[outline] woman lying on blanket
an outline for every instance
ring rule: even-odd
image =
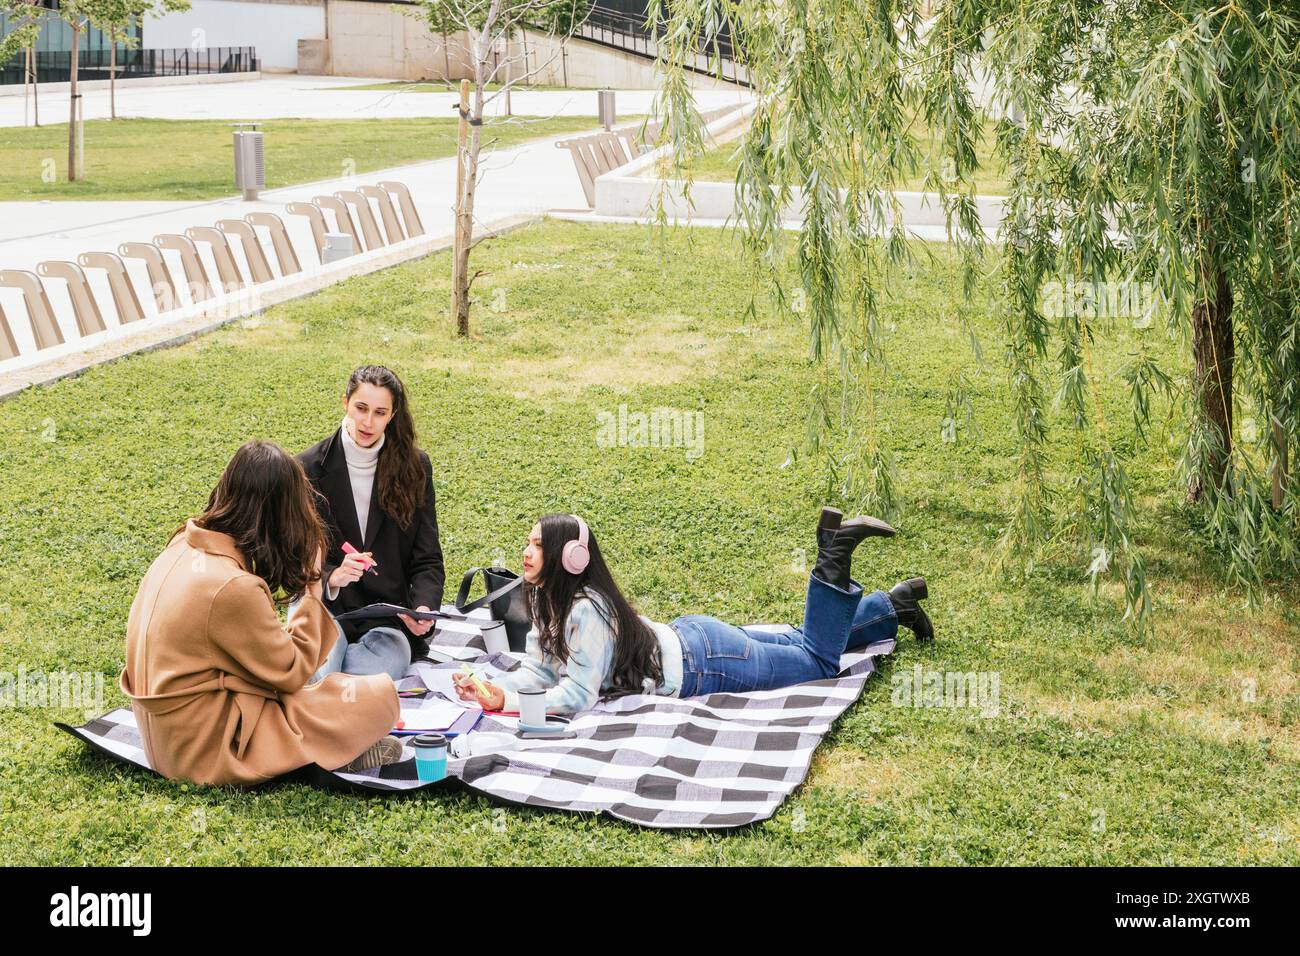
[[[531,531],[522,559],[532,625],[527,640],[527,655],[520,668],[478,688],[466,677],[456,679],[457,694],[490,710],[518,710],[518,690],[545,688],[547,712],[569,714],[592,707],[602,694],[652,693],[679,697],[773,689],[835,676],[842,652],[894,637],[901,623],[923,640],[933,638],[933,627],[919,602],[929,596],[924,578],[912,578],[888,591],[867,593],[849,577],[852,551],[866,536],[893,536],[894,529],[878,519],[862,516],[843,523],[839,510],[824,508],[817,528],[818,560],[809,580],[803,625],[785,634],[735,626],[705,615],[686,615],[664,625],[638,615],[616,584],[587,525],[576,515],[544,515]]]

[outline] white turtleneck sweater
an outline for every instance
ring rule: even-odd
[[[342,444],[350,481],[359,528],[363,541],[366,535],[368,519],[379,454],[385,440],[385,435],[381,434],[378,440],[369,448],[358,445],[352,435],[353,423],[346,415],[342,423]]]
[[[362,540],[353,544],[359,549],[363,548],[377,467],[378,457],[385,440],[384,434],[369,448],[358,445],[352,435],[352,420],[345,415],[341,425],[341,433],[343,449],[353,495],[355,511]],[[325,582],[326,597],[330,600],[336,600],[339,590]]]

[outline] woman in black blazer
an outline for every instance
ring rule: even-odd
[[[344,394],[344,419],[334,434],[297,455],[310,481],[322,497],[317,501],[329,540],[322,571],[326,606],[336,615],[382,601],[419,610],[439,610],[446,578],[439,538],[430,458],[416,447],[413,423],[404,386],[392,371],[382,366],[363,366],[351,373]],[[404,674],[412,658],[424,655],[432,623],[402,615],[393,618],[338,623],[346,641],[339,641],[321,673],[337,670],[352,674],[388,673],[396,680]],[[345,542],[356,551],[345,553]]]

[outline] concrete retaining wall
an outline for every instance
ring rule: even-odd
[[[523,62],[536,73],[531,82],[545,85],[621,89],[658,89],[661,82],[653,61],[578,38],[570,38],[562,44],[558,38],[523,31],[510,45],[510,56],[527,58],[519,63],[520,73],[524,70]],[[734,84],[723,83],[704,75],[688,74],[692,89],[742,89]]]
[[[421,12],[419,7],[347,0],[328,0],[328,28],[330,71],[332,75],[390,78],[404,81],[448,77],[455,79],[468,75],[468,60],[464,54],[463,34],[453,34],[445,45],[442,38],[431,33],[426,24],[413,14]]]
[[[653,175],[657,166],[669,153],[671,146],[663,146],[597,178],[595,182],[595,215],[600,217],[643,218],[652,215],[665,181]],[[730,182],[694,182],[689,194],[689,203],[683,194],[685,182],[669,179],[664,204],[670,220],[685,221],[692,219],[726,220],[736,215],[735,184]],[[894,193],[899,203],[902,219],[910,226],[945,226],[945,215],[937,194],[899,191]],[[705,128],[706,137],[716,142],[734,138],[748,121],[756,105],[751,103],[718,119]],[[976,199],[982,225],[994,228],[1003,218],[1003,199],[991,196]],[[782,219],[789,222],[803,220],[803,196],[796,188],[782,212]]]

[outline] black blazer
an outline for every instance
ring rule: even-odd
[[[379,507],[377,483],[372,493],[365,537],[362,541],[343,447],[340,430],[297,456],[313,486],[326,500],[316,502],[329,539],[322,572],[326,579],[343,561],[342,543],[347,540],[362,552],[372,552],[377,565],[378,576],[366,572],[361,579],[340,589],[336,600],[324,602],[335,615],[384,601],[413,608],[423,605],[437,611],[441,606],[445,580],[444,560],[440,547],[430,458],[423,452],[419,453],[425,472],[425,496],[405,531]],[[350,641],[354,641],[372,627],[387,626],[401,630],[412,644],[413,659],[427,652],[427,637],[414,637],[397,618],[340,622]]]

